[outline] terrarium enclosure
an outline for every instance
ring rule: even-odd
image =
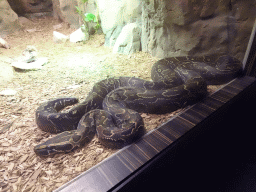
[[[85,146],[74,150],[68,153],[62,153],[47,157],[41,157],[35,154],[33,147],[52,138],[56,135],[38,129],[35,119],[35,112],[41,104],[54,98],[65,97],[77,97],[81,103],[97,82],[108,78],[125,76],[151,80],[151,69],[154,63],[163,58],[185,56],[203,56],[215,54],[226,54],[238,59],[242,64],[256,16],[256,0],[123,0],[0,0],[0,124],[0,191],[51,191],[56,189],[114,154],[119,150],[103,145],[96,136]],[[140,113],[145,125],[145,134],[147,134],[162,124],[186,109],[182,108],[169,113],[159,114]],[[209,85],[207,89],[210,94],[221,87]],[[71,110],[69,106],[65,111]]]

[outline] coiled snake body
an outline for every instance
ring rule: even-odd
[[[44,103],[36,109],[36,123],[41,130],[59,134],[43,143],[35,146],[34,150],[38,156],[46,156],[60,152],[68,152],[89,142],[96,133],[101,143],[110,147],[121,147],[132,142],[136,138],[142,134],[144,125],[141,117],[138,112],[155,113],[162,113],[171,112],[199,100],[207,94],[207,85],[211,84],[214,85],[226,83],[238,75],[241,71],[241,65],[240,61],[232,57],[225,55],[220,56],[212,55],[213,56],[191,57],[178,57],[168,58],[160,60],[153,65],[151,73],[152,81],[148,81],[133,77],[127,77],[111,78],[103,80],[95,84],[85,101],[75,106],[66,113],[58,112],[65,107],[79,102],[76,98],[57,98]]]

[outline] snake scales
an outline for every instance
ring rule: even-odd
[[[91,91],[83,102],[75,106],[65,113],[58,112],[68,105],[73,105],[79,101],[75,98],[57,98],[44,103],[36,109],[36,123],[41,130],[58,134],[45,142],[35,146],[34,150],[37,155],[46,156],[56,153],[63,152],[68,152],[89,142],[96,133],[101,143],[110,147],[122,147],[127,144],[132,142],[136,138],[140,136],[143,131],[144,124],[142,119],[138,112],[155,113],[163,113],[170,112],[202,99],[207,93],[207,85],[211,84],[214,85],[226,83],[238,75],[241,71],[241,62],[235,58],[225,55],[220,56],[212,55],[211,56],[193,57],[173,57],[160,60],[153,65],[151,73],[152,81],[148,81],[133,77],[129,77],[109,78],[96,83]]]

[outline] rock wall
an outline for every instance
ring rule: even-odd
[[[88,0],[88,2],[83,4],[81,0],[52,0],[53,4],[53,13],[55,18],[59,18],[61,20],[70,24],[72,28],[78,29],[83,23],[82,22],[81,18],[76,11],[75,5],[76,6],[78,6],[84,12],[92,13],[96,15],[97,13],[97,8],[96,1],[94,0]],[[93,24],[89,24],[89,29],[91,29],[95,26]]]
[[[89,12],[98,15],[101,22],[101,26],[102,30],[105,35],[105,46],[114,47],[114,52],[129,54],[140,50],[151,53],[152,55],[160,58],[173,56],[186,55],[202,55],[214,53],[227,53],[233,55],[242,60],[244,55],[251,32],[256,16],[256,0],[173,0],[89,0],[83,8],[85,12]],[[80,0],[52,0],[55,16],[68,23],[74,28],[80,28],[79,16],[76,12],[75,6],[79,4]],[[10,30],[14,28],[13,26],[5,23],[12,23],[17,26],[15,15],[10,9],[6,0],[2,0],[0,5],[1,13],[0,17],[1,21],[0,32],[6,30]],[[35,6],[42,2],[48,2],[51,0],[7,0],[10,2],[25,2]]]
[[[139,0],[128,0],[130,1],[124,0],[97,0],[97,2],[99,14],[101,21],[101,25],[103,32],[106,36],[105,41],[105,45],[108,46],[114,46],[115,42],[120,34],[122,29],[126,24],[133,23],[139,23],[140,25],[141,17],[141,1]]]
[[[74,7],[78,5],[77,0],[52,0],[53,4],[53,9],[55,18],[59,18],[61,20],[70,24],[72,28],[78,29],[80,27],[79,20],[79,16],[77,12],[76,14],[76,8]]]
[[[52,0],[8,0],[9,3],[11,7],[17,14],[22,15],[26,14],[27,13],[35,13],[48,12],[52,12]]]
[[[204,0],[206,1],[196,0],[192,1],[188,0],[164,0],[160,1],[148,0],[144,0],[142,8],[142,35],[141,39],[142,45],[142,51],[148,52],[157,57],[163,57],[183,55],[201,55],[215,53],[228,53],[237,57],[242,60],[245,52],[252,28],[256,15],[255,8],[256,4],[256,0],[231,0]]]
[[[19,23],[17,14],[13,11],[7,1],[8,0],[0,0],[0,37],[4,38],[7,35],[18,30],[20,30],[21,27]]]
[[[160,58],[172,56],[185,55],[202,55],[214,53],[227,53],[235,56],[242,60],[245,52],[256,14],[255,8],[256,4],[255,0],[189,0],[132,0],[128,1],[124,0],[97,0],[102,28],[106,36],[105,41],[105,46],[112,46],[121,53],[127,52],[122,44],[120,48],[117,48],[116,41],[121,34],[123,27],[131,23],[136,24],[140,27],[141,41],[141,50],[149,53]],[[131,34],[127,35],[121,35],[124,36],[134,38]]]

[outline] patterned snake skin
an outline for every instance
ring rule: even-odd
[[[152,113],[164,113],[173,111],[198,101],[207,95],[207,85],[216,85],[226,83],[239,75],[242,65],[240,61],[232,57],[225,55],[220,56],[212,55],[213,56],[191,57],[173,57],[160,60],[153,65],[151,73],[152,81],[148,81],[133,77],[122,77],[105,79],[95,84],[91,91],[83,102],[75,106],[66,113],[61,113],[58,111],[69,105],[73,105],[79,101],[75,98],[57,98],[44,103],[36,109],[36,123],[41,130],[59,134],[45,142],[35,146],[34,150],[37,155],[46,156],[61,152],[68,152],[91,141],[96,133],[101,143],[107,146],[120,148],[132,142],[143,134],[144,124],[139,112]]]

